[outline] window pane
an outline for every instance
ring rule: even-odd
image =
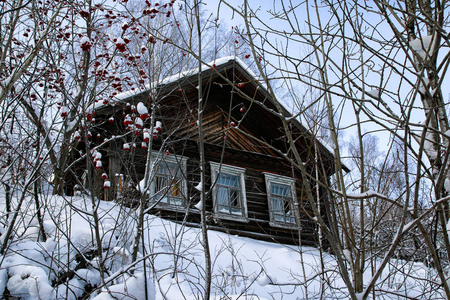
[[[181,185],[181,181],[178,179],[171,179],[170,182],[171,187],[170,190],[170,196],[178,197],[182,195],[180,195]]]
[[[165,163],[161,162],[160,162],[157,169],[157,173],[159,174],[163,174],[167,175],[171,173],[169,173],[169,169],[168,167]]]
[[[228,206],[229,201],[228,196],[228,189],[224,187],[220,187],[220,185],[217,190],[217,199],[219,206],[224,205],[224,206]]]
[[[172,198],[171,200],[171,204],[178,205],[182,205],[183,203],[182,204],[182,199],[180,198]]]
[[[183,187],[181,169],[178,164],[164,161],[160,161],[157,166],[156,172],[154,180],[154,191],[156,195],[158,195],[157,199],[162,203],[177,205],[183,205],[182,195]]]
[[[270,182],[270,196],[269,200],[272,202],[272,208],[273,220],[277,222],[288,223],[295,223],[295,217],[292,215],[291,210],[292,198],[291,187],[289,184],[285,184],[274,182]]]
[[[271,191],[272,195],[275,195],[287,197],[291,197],[290,186],[276,183],[272,183],[271,186]]]
[[[239,207],[239,190],[234,189],[230,189],[230,206],[235,207]]]
[[[277,221],[284,222],[285,221],[283,216],[282,215],[274,214],[274,218],[276,222]]]
[[[239,187],[239,178],[238,176],[224,173],[220,173],[218,177],[217,183],[219,184],[228,186],[233,187]]]
[[[283,203],[282,199],[273,197],[272,199],[273,207],[274,212],[279,212],[283,211]]]
[[[284,204],[284,211],[286,216],[290,216],[290,209],[291,211],[290,203],[290,199],[285,199]]]
[[[238,215],[242,215],[243,213],[242,209],[241,196],[240,176],[221,172],[217,176],[217,180],[215,188],[216,190],[216,197],[217,211],[229,214]]]
[[[179,176],[180,170],[179,166],[177,165],[178,164],[161,161],[158,166],[157,172],[158,174],[162,174],[174,176]]]
[[[233,208],[232,206],[231,211],[231,213],[235,215],[242,215],[242,212],[240,208]]]
[[[164,190],[166,186],[167,188],[167,179],[166,177],[156,176],[155,181],[155,192],[157,193],[162,192],[163,188]]]

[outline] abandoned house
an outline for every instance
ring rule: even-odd
[[[300,173],[285,156],[293,156],[282,125],[281,115],[290,116],[287,110],[279,114],[275,105],[276,101],[241,60],[232,56],[215,61],[201,70],[204,156],[206,161],[205,206],[209,228],[235,234],[266,240],[292,244],[298,243],[300,228],[302,244],[317,245],[318,240],[317,227],[312,220],[311,204],[306,198]],[[108,103],[98,103],[94,106],[96,125],[92,140],[93,146],[102,144],[94,156],[100,153],[102,164],[97,165],[97,178],[103,174],[103,181],[98,180],[104,188],[105,198],[129,203],[145,194],[151,213],[192,226],[199,226],[200,220],[199,200],[201,191],[198,116],[199,71],[193,70],[163,80],[151,89],[123,93]],[[296,147],[303,163],[311,176],[326,184],[334,171],[333,154],[293,117],[289,124]],[[322,186],[311,181],[309,185],[323,212],[329,209],[327,193]],[[294,198],[300,203],[298,214],[294,214]]]

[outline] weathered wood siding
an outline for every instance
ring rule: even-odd
[[[297,243],[299,236],[297,230],[271,226],[264,172],[292,177],[292,166],[281,154],[291,155],[280,117],[268,95],[257,89],[258,83],[251,81],[239,74],[227,69],[223,74],[233,82],[242,82],[241,90],[256,101],[247,99],[226,82],[212,72],[204,76],[204,101],[203,122],[206,160],[245,168],[245,180],[248,215],[249,221],[243,222],[214,218],[211,194],[208,194],[206,208],[209,213],[209,224],[211,228],[267,240],[272,240],[285,243]],[[142,93],[129,98],[128,102],[134,105],[143,101],[149,108],[151,102],[158,101],[155,112],[157,120],[162,122],[163,132],[153,141],[154,149],[164,149],[171,155],[175,154],[187,157],[188,191],[189,206],[186,211],[176,211],[159,208],[152,212],[177,221],[186,221],[191,225],[199,224],[199,211],[192,206],[199,201],[199,192],[194,188],[200,180],[199,161],[197,145],[198,135],[197,118],[198,96],[194,77],[194,83],[188,80],[161,88],[159,99],[150,98],[148,93]],[[125,114],[132,114],[123,101],[116,106],[107,106],[98,110],[97,119],[102,123],[94,134],[100,133],[101,137],[121,136],[108,144],[107,149],[102,151],[109,161],[104,165],[109,171],[110,178],[115,178],[115,174],[125,174],[127,182],[135,186],[144,176],[147,150],[140,149],[143,134],[126,133],[123,122]],[[302,244],[317,244],[317,228],[308,216],[312,215],[310,204],[305,198],[299,173],[293,173],[297,179],[296,190],[300,203],[301,234]],[[314,157],[313,145],[305,130],[293,125],[290,128],[302,160],[310,173],[319,163]],[[319,155],[322,164],[320,169],[325,171],[320,176],[325,179],[329,174],[330,159]],[[125,152],[122,147],[124,142],[136,143],[137,148]],[[207,188],[211,187],[211,168],[207,166]],[[115,119],[114,123],[106,122],[111,115]],[[149,120],[146,120],[144,127],[150,128]],[[97,145],[103,140],[99,138]]]

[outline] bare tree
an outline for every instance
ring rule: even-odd
[[[114,266],[119,256],[112,249],[116,242],[102,227],[102,215],[99,211],[100,196],[111,199],[110,182],[103,174],[101,155],[108,143],[133,145],[138,139],[132,132],[144,133],[136,129],[120,135],[93,135],[99,127],[94,114],[100,107],[114,107],[117,94],[147,90],[148,97],[143,104],[151,113],[146,125],[151,135],[157,123],[166,91],[160,89],[162,79],[190,68],[202,69],[206,63],[224,55],[244,56],[273,100],[281,93],[291,100],[291,117],[285,117],[286,107],[275,101],[273,109],[245,94],[235,82],[227,81],[241,97],[281,118],[281,129],[287,150],[283,152],[262,140],[260,142],[289,161],[292,174],[300,174],[302,185],[300,201],[294,203],[299,236],[302,241],[301,218],[313,220],[336,258],[341,276],[352,299],[375,297],[385,293],[381,274],[402,259],[425,261],[436,270],[437,277],[430,278],[430,287],[424,288],[424,296],[438,286],[450,298],[448,275],[445,269],[450,257],[450,243],[446,227],[450,217],[449,190],[448,107],[443,95],[447,92],[445,82],[449,63],[448,6],[446,2],[409,1],[390,3],[375,1],[362,6],[358,1],[325,2],[309,1],[298,3],[287,0],[273,1],[262,18],[262,9],[246,0],[237,5],[221,0],[221,7],[227,7],[242,20],[243,27],[228,32],[217,18],[202,11],[203,1],[171,1],[157,6],[149,2],[129,1],[94,3],[88,0],[72,1],[0,1],[0,138],[1,183],[5,186],[7,209],[1,220],[3,229],[0,254],[6,254],[12,241],[26,232],[17,223],[30,224],[36,219],[39,230],[38,240],[45,241],[47,237],[43,220],[48,211],[49,199],[40,196],[41,185],[53,176],[54,192],[58,194],[71,193],[75,185],[85,183],[86,208],[76,211],[89,221],[93,236],[91,248],[102,281],[95,288],[108,287],[118,274]],[[156,254],[147,252],[145,233],[149,234],[146,215],[158,201],[150,203],[148,191],[155,180],[157,165],[162,159],[155,159],[155,153],[172,149],[171,132],[176,132],[175,122],[163,141],[146,144],[145,177],[139,189],[138,209],[134,211],[135,231],[132,248],[121,251],[122,257],[130,249],[130,261],[124,271],[132,273],[139,267],[152,265]],[[199,71],[198,104],[186,118],[195,118],[198,123],[199,177],[200,204],[205,204],[212,191],[206,190],[202,113],[208,95],[202,89],[202,77]],[[209,248],[205,205],[200,205],[204,266],[198,266],[203,272],[204,286],[194,285],[205,298],[209,298],[214,287],[212,271],[214,259]],[[308,125],[313,142],[307,155],[298,152],[297,143],[299,137],[291,122],[296,118]],[[320,161],[320,142],[324,140],[328,141],[333,158],[333,179],[328,183],[323,180],[329,173],[329,162]],[[136,181],[136,152],[130,151],[122,163]],[[55,282],[56,286],[75,273],[75,268],[65,266]],[[378,151],[372,133],[389,140],[386,152]],[[71,219],[63,219],[68,223],[58,228],[58,235],[67,236],[67,248],[75,248],[65,230],[70,227]],[[322,297],[333,287],[327,283],[325,267],[322,261]],[[343,163],[350,156],[357,170],[349,176]],[[346,152],[342,138],[343,131],[355,136]],[[28,195],[33,195],[33,217],[27,216]],[[75,249],[86,264],[88,251]],[[181,254],[173,254],[175,263],[186,258]],[[13,191],[19,191],[20,196],[11,202]],[[120,235],[122,224],[111,230]],[[302,206],[309,212],[300,216]],[[236,251],[230,245],[226,251]]]
[[[316,103],[326,107],[330,140],[335,156],[335,183],[327,188],[335,205],[331,219],[337,221],[342,239],[337,239],[329,225],[319,222],[329,241],[340,265],[340,271],[354,300],[359,292],[365,299],[372,291],[375,298],[375,287],[382,272],[408,234],[417,229],[436,267],[444,291],[448,295],[449,289],[436,243],[432,239],[432,230],[439,230],[448,256],[449,245],[446,227],[448,218],[446,182],[448,175],[448,160],[447,137],[448,123],[447,108],[442,96],[449,58],[444,49],[448,48],[446,2],[424,2],[410,1],[395,3],[376,2],[362,6],[357,2],[348,1],[339,3],[310,1],[295,3],[291,1],[273,1],[265,11],[265,18],[261,13],[262,8],[245,0],[240,6],[225,0],[220,2],[242,18],[244,26],[242,37],[251,46],[253,57],[258,66],[259,72],[270,91],[275,80],[283,79],[289,87],[309,85],[317,91]],[[363,275],[367,265],[370,246],[363,237],[374,232],[377,223],[366,224],[364,217],[371,209],[371,198],[387,207],[395,207],[399,217],[394,229],[395,235],[373,272],[370,282],[364,282]],[[370,150],[363,137],[368,129],[381,133],[400,143],[393,157],[399,162],[392,165],[386,160],[384,172],[374,175],[377,185],[367,181]],[[338,138],[343,129],[352,129],[359,138],[353,143],[357,145],[359,165],[358,194],[347,192],[341,160],[346,155]],[[395,178],[388,175],[388,167],[395,166],[396,178],[404,191],[387,184]],[[437,216],[436,221],[439,226],[432,229],[426,221],[434,211]],[[424,195],[421,187],[428,182],[432,187],[434,196]],[[357,223],[352,222],[355,208],[360,216]],[[295,166],[301,170],[300,161],[295,157]],[[304,49],[304,53],[297,55],[299,48]],[[346,263],[352,271],[347,275]],[[289,128],[284,129],[289,137]],[[417,115],[423,121],[417,122]]]

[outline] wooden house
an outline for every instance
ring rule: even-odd
[[[305,197],[300,174],[284,156],[290,154],[289,144],[284,133],[280,116],[289,116],[288,111],[277,112],[275,102],[265,88],[241,60],[231,57],[218,60],[201,69],[203,113],[203,137],[206,165],[206,200],[205,205],[209,228],[235,234],[272,241],[294,244],[298,243],[300,228],[302,244],[317,244],[317,228],[312,219],[311,203]],[[145,196],[152,213],[192,226],[198,226],[200,221],[199,201],[200,189],[200,170],[198,114],[198,102],[199,74],[198,69],[167,78],[149,89],[124,93],[117,96],[114,102],[97,103],[94,108],[97,127],[92,134],[101,137],[94,144],[103,144],[99,151],[102,155],[102,164],[99,172],[107,174],[112,185],[108,191],[109,199],[124,199],[128,203],[141,196],[144,189],[148,190]],[[333,173],[333,154],[311,135],[294,117],[289,125],[303,162],[311,176],[325,183]],[[321,186],[310,181],[310,185],[324,212],[329,208],[327,195]],[[294,198],[300,202],[299,214],[294,214]]]

